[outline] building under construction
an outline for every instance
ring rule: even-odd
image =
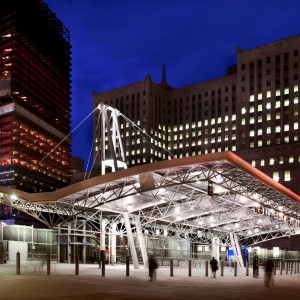
[[[64,139],[70,131],[70,119],[71,49],[69,32],[43,1],[37,0],[20,1],[16,0],[0,0],[0,51],[1,55],[0,68],[0,186],[13,186],[19,189],[30,192],[50,191],[69,184],[71,164],[70,153],[70,139]]]

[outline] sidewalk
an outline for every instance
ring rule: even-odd
[[[51,264],[51,275],[46,275],[46,267],[37,262],[21,262],[21,274],[17,276],[15,262],[9,263],[0,265],[0,290],[1,300],[24,300],[33,299],[46,300],[50,299],[65,300],[126,299],[137,300],[168,299],[177,300],[181,299],[188,300],[201,299],[205,300],[224,299],[263,300],[268,299],[277,300],[290,299],[288,300],[299,299],[300,288],[299,284],[300,274],[286,274],[280,275],[278,271],[275,277],[275,287],[265,288],[262,271],[259,279],[252,278],[252,270],[249,271],[250,276],[246,276],[245,270],[239,269],[236,277],[229,268],[225,268],[224,276],[220,277],[220,271],[218,271],[216,280],[209,276],[205,278],[204,269],[192,269],[192,277],[188,277],[188,269],[174,269],[174,276],[170,278],[170,270],[166,267],[159,267],[157,274],[157,281],[150,282],[148,275],[148,270],[141,266],[136,271],[131,265],[130,276],[126,277],[125,265],[106,266],[106,276],[101,276],[102,270],[95,264],[79,265],[79,275],[75,276],[75,264]]]

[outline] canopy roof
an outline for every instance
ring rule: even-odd
[[[143,228],[148,230],[152,228],[180,232],[186,237],[193,239],[206,238],[216,235],[225,238],[230,233],[235,233],[246,243],[252,243],[263,240],[298,233],[300,222],[300,196],[278,183],[231,152],[222,152],[158,162],[139,166],[91,178],[74,184],[53,192],[29,194],[21,191],[2,187],[3,201],[9,204],[27,212],[52,227],[65,220],[73,217],[92,220],[99,218],[99,214],[108,218],[122,219],[122,214],[138,215]],[[51,218],[52,222],[45,218],[45,212],[55,214],[60,218]]]

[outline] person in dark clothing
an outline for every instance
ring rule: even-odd
[[[265,264],[265,286],[268,287],[270,286],[270,283],[273,287],[274,283],[274,279],[273,275],[274,267],[274,262],[270,259],[268,259]]]
[[[218,269],[218,263],[217,261],[213,256],[210,262],[210,265],[212,273],[212,278],[216,278],[216,272]]]
[[[257,252],[254,252],[253,257],[253,278],[258,278],[259,276],[259,264],[258,257],[256,253]]]
[[[156,260],[154,256],[152,254],[149,258],[148,262],[149,266],[149,273],[150,279],[151,281],[156,280],[156,270],[158,267],[157,261]]]

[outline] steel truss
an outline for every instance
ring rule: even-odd
[[[240,244],[250,245],[267,240],[299,233],[300,215],[300,208],[299,195],[288,195],[282,187],[278,188],[275,182],[270,184],[257,176],[259,171],[253,168],[249,171],[228,159],[229,154],[234,157],[233,153],[226,152],[221,155],[206,155],[185,159],[175,159],[171,161],[136,167],[101,176],[77,183],[68,188],[68,193],[64,190],[53,192],[52,197],[48,195],[46,203],[43,199],[43,192],[39,201],[36,196],[34,202],[30,200],[30,194],[25,197],[13,197],[3,192],[3,202],[25,212],[51,228],[68,224],[73,227],[82,226],[82,222],[90,223],[97,233],[100,227],[99,223],[100,217],[107,219],[107,231],[113,222],[118,223],[118,231],[123,234],[122,217],[124,213],[139,216],[142,228],[145,235],[163,239],[174,237],[188,240],[193,243],[210,243],[213,237],[219,237],[221,245],[230,245],[229,233],[236,233]]]

